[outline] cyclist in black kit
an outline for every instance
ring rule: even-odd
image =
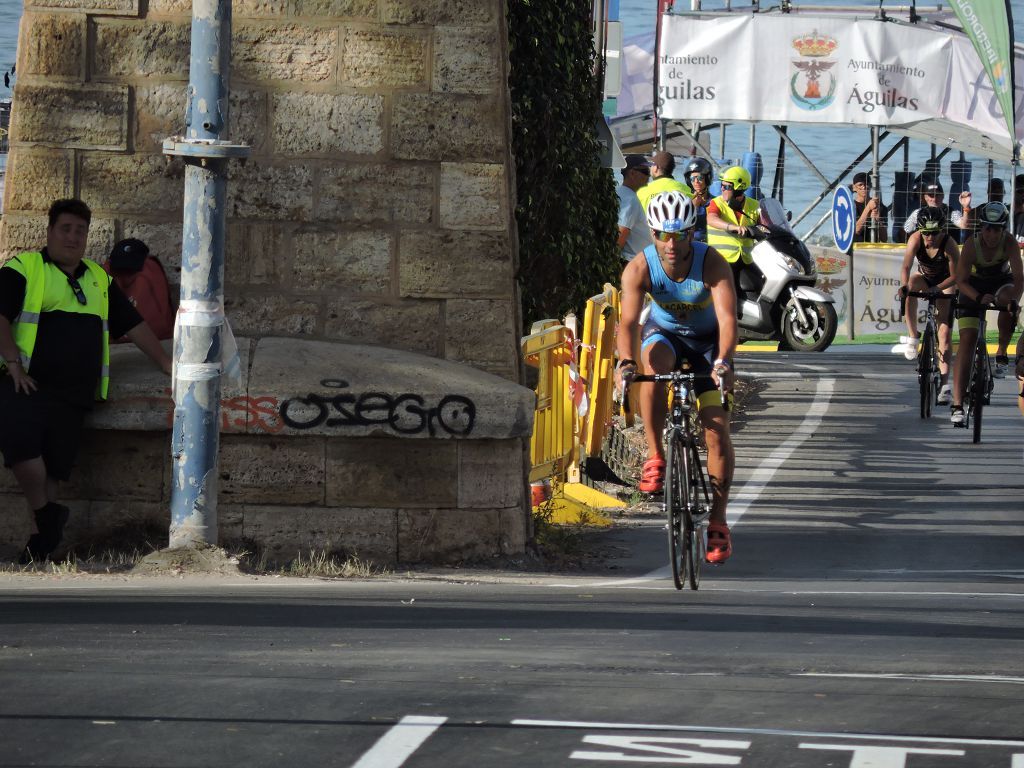
[[[901,295],[908,291],[953,293],[956,284],[955,271],[959,250],[952,237],[947,233],[945,217],[941,208],[928,206],[918,210],[917,229],[907,241],[901,272]],[[951,329],[947,313],[939,312],[938,341],[940,387],[937,402],[941,404],[950,404],[952,395],[948,381],[951,345]],[[918,333],[917,322],[917,298],[911,296],[907,298],[906,321],[910,341],[905,346],[905,356],[912,361],[916,357]],[[911,273],[916,258],[918,271]]]

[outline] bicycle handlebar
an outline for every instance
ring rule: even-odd
[[[983,309],[987,311],[992,311],[1003,312],[1015,315],[1020,311],[1020,305],[1016,302],[1012,302],[1004,308],[993,303],[989,303],[982,305],[976,302],[964,302],[957,300],[950,307],[961,309],[978,310]]]
[[[697,377],[696,373],[690,372],[675,371],[665,374],[636,374],[629,380],[624,382],[624,390],[622,400],[624,410],[628,413],[629,409],[628,388],[631,383],[658,382],[681,382],[686,381],[692,385]],[[724,379],[720,378],[718,387],[724,410],[729,411],[730,407],[724,384]]]
[[[909,297],[928,299],[931,304],[940,299],[949,300],[953,300],[957,294],[947,294],[942,292],[902,290],[900,294],[899,318],[902,319],[905,314],[905,308],[906,302]]]

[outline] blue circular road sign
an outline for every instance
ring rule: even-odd
[[[851,191],[846,186],[838,186],[835,191],[832,203],[832,228],[834,241],[837,249],[844,252],[848,251],[853,243],[855,231],[856,215],[856,208]]]

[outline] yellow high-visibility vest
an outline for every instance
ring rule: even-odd
[[[678,191],[692,199],[693,193],[690,187],[684,183],[668,176],[664,176],[654,179],[644,186],[637,190],[637,196],[646,215],[648,202],[656,194],[669,191]]]
[[[103,336],[101,376],[97,386],[96,399],[102,401],[107,399],[109,380],[109,296],[110,276],[96,263],[86,259],[81,262],[86,266],[86,274],[78,281],[87,300],[85,305],[80,304],[70,289],[66,275],[56,264],[45,262],[40,252],[23,252],[4,264],[2,268],[12,268],[26,279],[25,296],[21,312],[13,323],[14,339],[20,353],[23,369],[28,372],[38,335],[39,320],[45,302],[46,310],[98,315],[102,321]]]
[[[753,263],[751,253],[754,243],[752,238],[738,236],[724,230],[713,228],[709,224],[707,235],[707,243],[713,247],[730,263],[735,263],[741,256],[745,264]],[[758,223],[759,219],[759,204],[755,199],[744,197],[743,210],[739,215],[728,204],[721,195],[713,200],[718,210],[721,219],[732,225],[750,227]]]

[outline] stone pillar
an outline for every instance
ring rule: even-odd
[[[238,335],[364,344],[407,351],[479,369],[514,383],[521,380],[513,188],[504,3],[499,0],[235,0],[232,50],[231,139],[252,145],[251,159],[230,169],[225,295],[228,317]],[[58,196],[80,196],[95,212],[87,255],[103,261],[116,239],[141,237],[176,275],[180,268],[183,166],[161,156],[162,139],[182,132],[188,75],[190,3],[183,0],[27,0],[20,34],[11,136],[12,146],[0,233],[0,259],[44,243],[47,206]],[[502,506],[529,516],[525,480],[512,499],[502,490]],[[472,451],[486,466],[488,449],[480,442]],[[508,456],[508,446],[494,446],[494,456]]]

